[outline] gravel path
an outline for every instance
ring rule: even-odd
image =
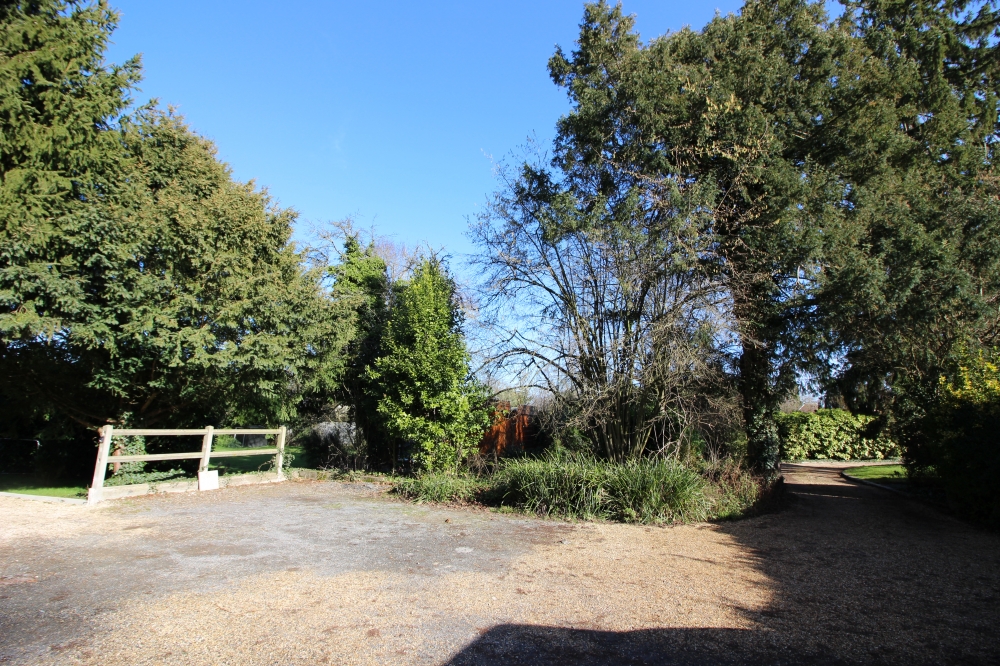
[[[477,511],[416,506],[393,500],[364,485],[301,482],[122,500],[93,508],[46,504],[0,496],[0,664],[590,664],[815,663],[1000,664],[1000,536],[966,526],[907,499],[841,480],[837,464],[785,466],[790,501],[782,511],[742,521],[657,528],[608,524],[573,524]]]

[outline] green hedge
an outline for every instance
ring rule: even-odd
[[[811,413],[799,412],[778,414],[778,424],[783,460],[823,459],[846,460],[859,460],[892,458],[900,456],[900,449],[894,441],[884,436],[874,439],[864,437],[865,428],[873,421],[871,416],[855,415],[843,409],[821,409]]]
[[[946,378],[942,379],[938,392],[923,418],[904,430],[907,466],[920,477],[937,479],[945,492],[949,506],[961,516],[1000,529],[1000,350],[984,350],[977,353],[965,352],[960,365]]]

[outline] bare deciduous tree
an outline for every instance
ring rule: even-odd
[[[649,452],[677,456],[700,437],[714,452],[739,413],[724,371],[722,347],[726,333],[727,301],[704,270],[701,226],[706,224],[696,189],[670,180],[629,190],[631,201],[579,200],[551,180],[545,170],[525,165],[519,174],[500,171],[503,187],[473,227],[472,236],[481,248],[476,261],[484,279],[483,321],[491,326],[492,370],[519,376],[523,382],[549,391],[571,414],[568,424],[585,430],[600,455],[617,461]]]

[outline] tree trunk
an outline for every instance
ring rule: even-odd
[[[780,445],[775,417],[780,403],[773,389],[771,359],[764,341],[745,339],[739,363],[740,378],[739,387],[743,405],[744,421],[747,439],[747,457],[753,468],[770,482],[779,477]]]

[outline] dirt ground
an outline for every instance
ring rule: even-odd
[[[480,511],[414,506],[381,495],[371,486],[305,481],[122,500],[92,508],[0,497],[0,664],[620,664],[811,663],[1000,664],[1000,537],[965,525],[886,491],[843,482],[835,465],[788,465],[785,470],[790,499],[782,511],[742,521],[667,527],[566,523]]]

